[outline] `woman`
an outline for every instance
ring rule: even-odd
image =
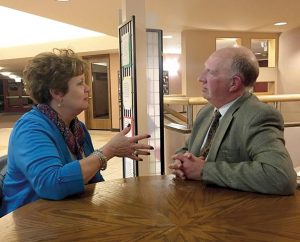
[[[115,156],[122,157],[128,157],[135,160],[143,160],[136,155],[149,155],[148,149],[154,149],[149,145],[136,143],[137,141],[149,138],[149,135],[140,135],[129,138],[125,136],[130,130],[130,125],[115,136],[100,149],[94,150],[90,136],[84,124],[75,117],[88,107],[88,100],[89,88],[85,82],[85,75],[86,67],[84,62],[70,50],[61,50],[55,49],[53,53],[42,53],[33,58],[24,69],[24,81],[27,92],[37,105],[33,107],[31,111],[23,115],[16,123],[11,134],[8,149],[8,167],[4,182],[1,215],[5,215],[15,209],[40,198],[56,200],[62,199],[70,195],[82,192],[85,184],[104,181],[99,171],[106,168],[108,160]]]

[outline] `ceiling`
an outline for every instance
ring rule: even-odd
[[[223,30],[230,31],[265,32],[283,32],[300,26],[300,0],[145,0],[145,11],[146,27],[151,28],[162,29],[165,35],[173,34],[174,38],[164,40],[164,49],[174,45],[180,47],[180,34],[181,30],[194,29]],[[67,23],[80,27],[85,28],[117,37],[119,22],[119,17],[122,6],[122,0],[71,0],[68,2],[59,2],[55,0],[28,0],[24,1],[16,0],[0,0],[0,5]],[[19,70],[23,68],[26,58],[20,59],[0,60],[0,65],[12,70]],[[275,26],[272,24],[279,21],[285,21],[289,23],[284,26]],[[20,22],[20,28],[30,28],[30,26],[23,26]],[[2,32],[1,38],[6,38]]]

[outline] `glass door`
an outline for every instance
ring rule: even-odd
[[[86,124],[89,129],[94,129],[109,130],[112,128],[111,115],[111,105],[110,84],[109,61],[109,55],[101,55],[99,56],[85,57],[84,59],[86,60],[89,66],[89,71],[87,75],[86,81],[90,88],[89,108],[86,113]]]

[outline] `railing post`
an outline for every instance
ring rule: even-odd
[[[189,104],[187,106],[187,127],[188,129],[192,129],[193,125],[193,105]]]
[[[281,113],[281,102],[278,102],[277,104],[277,108]]]

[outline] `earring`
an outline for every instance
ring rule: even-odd
[[[62,105],[62,101],[64,100],[62,100],[56,105],[60,108]]]

